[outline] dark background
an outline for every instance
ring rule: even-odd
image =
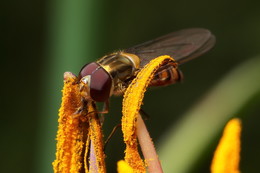
[[[63,84],[63,72],[70,71],[76,74],[85,63],[92,61],[114,50],[129,47],[175,30],[194,27],[202,27],[210,30],[216,35],[217,43],[213,50],[201,57],[180,67],[185,75],[184,83],[155,90],[146,93],[144,109],[151,117],[148,123],[153,138],[156,143],[159,136],[177,121],[180,115],[186,111],[194,104],[228,72],[237,65],[242,63],[248,58],[254,57],[260,53],[259,47],[260,43],[260,1],[255,0],[241,1],[208,1],[204,0],[192,1],[185,0],[147,1],[134,0],[130,1],[89,1],[77,0],[72,2],[57,0],[53,1],[33,0],[21,1],[16,0],[5,2],[1,6],[1,69],[2,73],[1,100],[1,143],[0,147],[1,165],[1,172],[52,172],[51,162],[55,159],[55,138],[57,127],[57,113],[60,102],[61,95],[60,91]],[[240,115],[249,114],[244,121],[243,139],[248,145],[243,146],[241,169],[245,172],[253,172],[259,168],[258,164],[260,155],[259,144],[259,97],[256,96],[255,100],[248,104],[247,109]],[[114,172],[116,161],[123,158],[123,144],[119,142],[121,134],[117,133],[115,138],[109,143],[107,156],[109,172]],[[121,98],[112,98],[110,107],[111,111],[106,119],[105,134],[107,135],[114,125],[120,123],[121,111]],[[208,172],[213,150],[217,144],[213,143],[210,150],[205,150],[204,156],[195,167],[192,172]],[[156,114],[169,115],[164,117],[157,118]]]

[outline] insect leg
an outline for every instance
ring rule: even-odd
[[[121,124],[119,124],[115,126],[109,135],[104,143],[104,151],[108,143],[119,127],[121,127]]]

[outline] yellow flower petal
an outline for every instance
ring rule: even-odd
[[[121,161],[118,161],[117,165],[117,169],[118,173],[134,173],[134,170],[127,164],[128,163],[123,160],[119,160]]]
[[[240,143],[241,127],[241,123],[239,119],[233,119],[229,121],[224,130],[223,135],[221,139],[215,152],[211,167],[211,173],[239,173],[240,149]]]
[[[144,95],[145,91],[153,77],[153,76],[156,71],[164,62],[169,61],[174,61],[170,56],[164,55],[154,59],[148,64],[139,72],[137,76],[131,83],[127,89],[124,95],[122,113],[123,111],[122,124],[122,129],[124,137],[124,141],[126,144],[125,157],[125,161],[133,168],[135,172],[145,172],[145,165],[138,152],[138,147],[136,135],[136,124],[137,118]]]

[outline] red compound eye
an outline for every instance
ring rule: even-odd
[[[99,102],[104,102],[109,99],[110,95],[111,88],[112,84],[112,80],[108,73],[102,68],[100,68],[94,72],[91,76],[90,89],[90,95],[93,100]]]
[[[79,79],[80,79],[85,76],[89,75],[90,77],[90,81],[88,85],[89,87],[89,92],[91,99],[97,102],[104,102],[108,100],[109,99],[112,85],[112,80],[110,76],[106,71],[104,68],[103,68],[98,64],[94,62],[84,66],[81,70],[79,74]]]
[[[85,76],[90,75],[97,69],[101,66],[100,65],[94,62],[87,64],[83,66],[79,73],[78,78],[80,79]]]

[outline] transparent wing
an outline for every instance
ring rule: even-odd
[[[203,54],[209,50],[214,46],[215,42],[215,36],[211,34],[210,30],[199,28],[191,28],[193,29],[188,29],[177,31],[144,43],[135,46],[125,50],[125,52],[135,54],[140,57],[141,61],[141,68],[153,59],[161,55],[169,55],[175,59],[179,64],[183,63],[199,56]]]

